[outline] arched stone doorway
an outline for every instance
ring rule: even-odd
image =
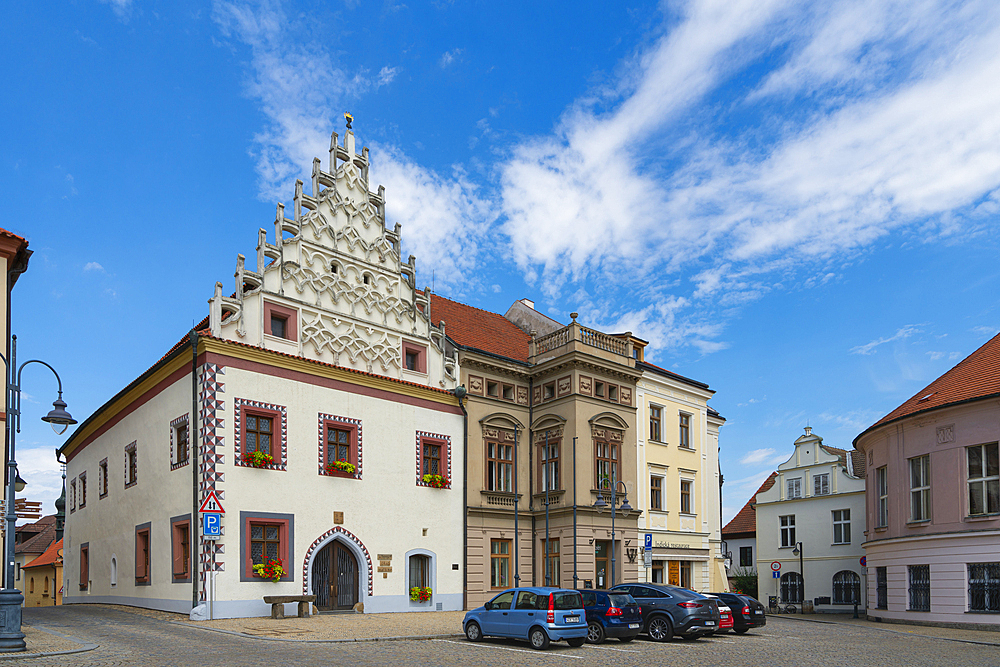
[[[317,552],[312,563],[312,594],[316,595],[316,607],[321,610],[350,610],[359,602],[359,564],[353,552],[343,540],[333,539]]]

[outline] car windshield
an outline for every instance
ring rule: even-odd
[[[622,607],[636,604],[634,600],[630,595],[624,594],[609,594],[608,598],[612,607]]]
[[[583,609],[583,604],[581,594],[574,592],[557,592],[552,594],[554,601],[553,608],[556,610],[568,610]]]

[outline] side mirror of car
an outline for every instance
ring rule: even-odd
[[[492,604],[491,602],[487,602],[484,604],[484,608],[488,611],[492,609]]]

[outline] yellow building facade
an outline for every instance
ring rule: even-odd
[[[643,361],[639,345],[637,367],[643,374],[637,385],[637,462],[637,498],[643,511],[639,523],[640,553],[639,580],[676,585],[702,592],[727,591],[728,586],[721,547],[721,508],[719,459],[719,430],[726,420],[707,404],[714,393],[708,385]]]

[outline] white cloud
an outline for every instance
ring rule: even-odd
[[[105,271],[104,267],[100,263],[92,261],[85,264],[83,268],[84,272],[94,271],[104,273]]]
[[[460,60],[463,50],[462,48],[457,48],[450,51],[446,51],[439,60],[439,64],[441,68],[446,68],[455,62]]]
[[[875,353],[878,347],[886,343],[906,339],[917,333],[923,331],[916,325],[905,325],[899,329],[890,337],[877,339],[863,345],[860,345],[850,349],[850,354],[870,355]]]
[[[1000,58],[1000,10],[994,4],[974,2],[957,9],[952,2],[839,2],[804,11],[799,3],[705,0],[683,6],[679,22],[637,57],[617,90],[598,90],[569,109],[551,135],[529,139],[515,147],[501,169],[506,232],[512,237],[516,261],[552,295],[569,283],[618,273],[624,265],[640,275],[695,272],[690,299],[737,305],[759,297],[771,289],[766,274],[856,251],[900,229],[914,229],[923,239],[981,227],[980,201],[994,202],[1000,182]],[[732,84],[766,57],[783,62],[748,96]],[[736,131],[715,118],[723,114],[764,119]],[[836,276],[828,270],[803,286],[821,285]],[[723,94],[725,105],[706,100],[709,94]],[[790,97],[798,103],[789,111],[767,104],[787,105]]]
[[[125,23],[131,15],[132,4],[132,0],[100,0],[101,3],[110,5],[115,14]]]
[[[759,449],[755,449],[749,452],[740,459],[740,463],[744,465],[756,465],[772,459],[777,452],[772,448],[761,448]]]
[[[376,83],[376,88],[389,84],[394,80],[398,73],[398,68],[394,67],[392,68],[385,66],[379,71]]]

